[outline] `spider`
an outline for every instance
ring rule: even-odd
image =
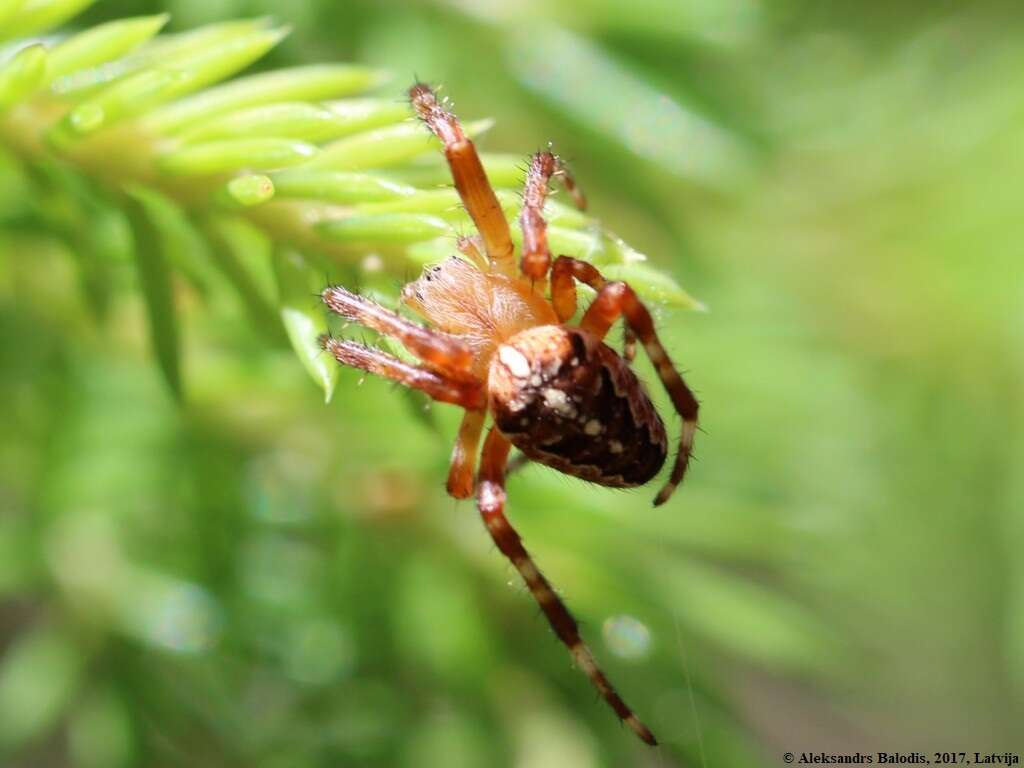
[[[458,239],[459,252],[402,288],[402,302],[431,325],[424,327],[340,286],[327,287],[320,296],[330,311],[400,341],[421,362],[415,366],[362,343],[325,336],[320,342],[340,363],[385,377],[465,409],[451,459],[446,491],[457,500],[476,496],[479,513],[497,548],[512,562],[558,637],[616,714],[645,742],[654,746],[657,740],[613,688],[582,639],[575,619],[535,564],[506,515],[505,479],[510,450],[514,445],[526,459],[599,485],[621,488],[639,486],[654,478],[665,462],[668,443],[664,424],[631,367],[637,340],[643,345],[683,422],[678,451],[668,480],[653,503],[667,502],[688,469],[699,405],[664,350],[647,309],[627,283],[606,280],[592,264],[562,255],[552,261],[542,212],[550,182],[557,177],[582,209],[586,201],[562,161],[549,151],[532,156],[526,175],[521,213],[522,249],[517,267],[509,226],[472,142],[465,136],[458,121],[428,86],[418,82],[408,92],[417,115],[441,141],[458,192],[479,234]],[[576,280],[598,292],[577,326],[569,323],[577,311]],[[620,315],[626,328],[625,350],[621,356],[602,341]],[[476,469],[478,449],[488,414],[493,418]]]

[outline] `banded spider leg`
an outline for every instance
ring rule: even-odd
[[[425,365],[413,365],[364,344],[325,335],[321,337],[321,346],[343,365],[361,369],[423,392],[437,401],[450,403],[475,411],[482,411],[486,404],[484,385],[470,370],[472,356],[468,348],[459,340],[447,334],[423,327],[404,319],[399,315],[340,286],[330,286],[321,293],[324,304],[334,313],[399,340],[411,352],[424,361]]]
[[[578,280],[597,290],[597,295],[581,320],[580,327],[603,339],[615,321],[621,316],[634,336],[626,338],[637,338],[645,349],[676,411],[683,420],[678,449],[669,479],[653,501],[656,506],[666,503],[685,475],[690,461],[697,424],[699,403],[674,366],[657,335],[652,318],[647,308],[628,284],[620,281],[607,281],[592,264],[566,256],[559,256],[551,269],[552,301],[560,318],[574,314],[576,309],[576,292],[573,280]]]
[[[506,500],[505,479],[507,462],[511,444],[495,427],[488,434],[482,453],[477,492],[478,508],[485,524],[496,546],[516,568],[559,639],[569,650],[577,665],[591,680],[594,686],[618,716],[640,739],[653,746],[658,744],[652,732],[639,719],[614,689],[580,634],[577,621],[540,571],[525,548],[519,535],[505,515]]]
[[[353,341],[322,337],[322,346],[341,364],[370,372],[423,392],[435,400],[460,406],[466,409],[452,455],[447,490],[454,498],[467,498],[472,495],[476,453],[486,414],[486,394],[484,384],[471,370],[474,359],[468,347],[460,340],[448,334],[410,322],[399,315],[340,286],[332,286],[322,292],[322,301],[332,312],[401,341],[408,350],[424,361],[425,365],[414,366],[385,353]]]
[[[522,253],[520,264],[522,274],[533,282],[543,281],[548,275],[552,260],[547,241],[547,223],[542,214],[551,179],[558,176],[580,210],[586,210],[586,197],[561,159],[549,151],[533,154],[527,172],[523,195],[523,205],[519,220],[522,232]],[[576,299],[575,290],[571,290],[572,276],[561,275],[558,290],[554,284],[556,276],[552,271],[552,299],[560,322],[568,322],[576,311]],[[627,323],[624,328],[623,357],[629,362],[634,361],[636,350],[636,336],[631,325]],[[604,283],[604,278],[594,269],[593,276],[595,290]],[[562,306],[557,303],[560,299]]]
[[[572,196],[578,208],[582,210],[586,209],[586,198],[559,157],[548,151],[533,154],[528,168],[523,193],[523,204],[519,220],[522,233],[522,249],[520,268],[523,275],[532,281],[540,281],[546,277],[551,264],[551,255],[547,241],[547,223],[542,214],[551,179],[558,175],[566,189]]]

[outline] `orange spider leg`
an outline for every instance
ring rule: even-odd
[[[595,266],[583,261],[560,255],[551,268],[551,300],[560,322],[566,322],[574,316],[577,307],[576,279],[599,291],[608,282]],[[624,328],[623,358],[630,363],[636,358],[636,331],[627,323]],[[604,329],[599,335],[603,338],[609,329]]]
[[[507,220],[490,183],[472,141],[466,137],[456,117],[439,104],[432,89],[425,84],[417,83],[409,91],[411,102],[419,116],[442,142],[456,188],[483,241],[485,249],[493,269],[508,276],[515,276],[513,245]]]
[[[551,269],[551,301],[560,323],[568,322],[575,314],[577,307],[577,293],[575,283],[576,279],[599,291],[607,282],[596,267],[587,262],[566,256],[558,256]]]
[[[334,313],[386,335],[397,338],[411,352],[422,360],[443,370],[453,376],[465,378],[474,360],[472,353],[462,341],[442,332],[424,328],[373,302],[340,286],[325,288],[321,295],[324,304]]]
[[[476,266],[483,271],[488,270],[488,265],[487,261],[480,252],[479,243],[478,239],[461,235],[456,242],[456,248]]]
[[[464,379],[455,379],[435,371],[409,364],[383,352],[353,341],[321,336],[321,346],[341,364],[363,370],[390,379],[408,387],[420,390],[435,400],[458,405],[469,410],[483,411],[486,405],[486,397],[483,383],[478,380]]]
[[[656,497],[654,504],[659,505],[668,500],[685,475],[690,460],[697,423],[699,403],[675,368],[659,339],[649,312],[630,286],[620,281],[608,282],[601,278],[603,285],[599,288],[597,296],[582,318],[580,327],[602,338],[606,335],[611,326],[620,316],[624,317],[628,326],[643,345],[656,370],[677,412],[683,419],[679,448],[669,479]],[[598,272],[591,265],[579,262],[574,271],[580,273]]]
[[[623,357],[629,364],[634,361],[636,354],[636,348],[637,336],[631,325],[627,324],[623,330]]]
[[[551,255],[547,241],[547,224],[543,216],[543,210],[551,178],[557,175],[561,178],[565,187],[573,197],[578,207],[582,209],[586,208],[586,201],[581,191],[559,158],[549,151],[533,154],[527,173],[523,195],[523,204],[519,220],[523,239],[520,267],[523,274],[532,281],[538,281],[545,277],[551,264]]]
[[[446,488],[449,494],[456,499],[464,499],[472,496],[474,488],[474,476],[477,451],[486,416],[486,410],[467,411],[463,417],[452,453]]]
[[[523,545],[521,539],[505,515],[506,496],[505,485],[506,465],[511,444],[496,428],[491,428],[482,452],[477,491],[478,507],[484,522],[498,549],[508,558],[518,571],[558,637],[569,650],[578,666],[588,675],[594,685],[618,716],[647,744],[656,745],[657,741],[651,732],[636,716],[616,692],[598,665],[592,653],[580,636],[577,622],[537,567]]]
[[[566,166],[561,161],[561,159],[556,156],[559,162],[559,167],[555,175],[559,177],[565,189],[573,199],[574,203],[578,209],[582,211],[587,209],[588,202],[585,195]]]

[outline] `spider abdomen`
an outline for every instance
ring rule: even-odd
[[[587,331],[564,326],[546,325],[521,331],[498,348],[491,362],[489,376],[490,406],[498,429],[528,458],[584,480],[611,487],[630,487],[644,484],[657,474],[668,455],[665,428],[642,385],[622,357]]]

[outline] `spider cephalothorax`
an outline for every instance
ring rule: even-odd
[[[527,174],[522,212],[523,249],[517,266],[508,223],[471,142],[453,115],[438,103],[430,87],[417,83],[409,92],[416,113],[442,141],[456,188],[479,234],[458,241],[461,254],[432,267],[403,289],[402,301],[431,324],[426,328],[339,286],[325,288],[322,297],[329,310],[397,339],[422,362],[416,366],[353,341],[324,337],[323,346],[341,363],[381,375],[465,409],[452,457],[447,489],[456,499],[476,495],[480,513],[497,547],[516,567],[556,633],[617,714],[646,743],[656,744],[655,738],[617,695],[581,638],[574,618],[533,562],[504,513],[506,463],[513,444],[528,459],[591,482],[618,488],[644,484],[659,472],[668,453],[665,426],[630,366],[638,340],[652,361],[683,423],[673,470],[654,503],[665,503],[686,472],[697,422],[698,403],[663,349],[646,308],[626,282],[608,281],[589,263],[561,255],[553,263],[547,244],[543,207],[551,178],[558,177],[582,208],[585,200],[559,159],[548,151],[533,155]],[[576,280],[591,286],[598,294],[577,325],[568,324],[577,311]],[[603,342],[612,324],[623,317],[627,342],[622,356]],[[489,412],[493,421],[476,468],[479,443]]]

